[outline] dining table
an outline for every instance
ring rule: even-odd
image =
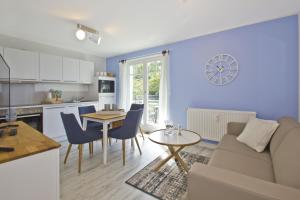
[[[83,130],[86,130],[87,128],[88,121],[97,122],[99,122],[103,124],[103,138],[102,138],[104,142],[103,143],[103,163],[104,165],[107,164],[107,148],[108,132],[110,124],[111,124],[114,122],[121,121],[125,119],[126,117],[126,112],[112,112],[111,114],[107,113],[104,114],[104,113],[100,111],[100,112],[91,113],[87,114],[82,114],[81,116],[83,120]]]

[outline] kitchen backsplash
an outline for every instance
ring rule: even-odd
[[[45,83],[39,83],[35,84],[29,83],[19,83],[15,84],[11,84],[11,105],[15,106],[22,105],[31,105],[40,104],[47,96],[49,90],[52,89],[62,90],[62,99],[66,102],[70,101],[75,98],[85,97],[83,100],[97,100],[97,92],[94,86],[92,85],[69,84]],[[7,104],[8,100],[8,84],[0,84],[0,105]]]

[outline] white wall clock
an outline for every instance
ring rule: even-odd
[[[235,79],[238,74],[238,63],[236,59],[232,56],[228,54],[220,54],[213,57],[206,63],[205,70],[205,74],[207,78],[212,84],[217,85],[224,85],[229,83]]]

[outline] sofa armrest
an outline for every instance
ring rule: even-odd
[[[227,200],[300,200],[300,190],[293,188],[266,181],[252,177],[241,174],[231,171],[206,165],[200,164],[194,164],[188,176],[188,196],[190,200],[199,200],[197,199],[214,200],[220,199]]]
[[[236,122],[229,122],[227,125],[227,134],[238,136],[240,136],[238,135],[242,132],[246,125],[246,123]]]

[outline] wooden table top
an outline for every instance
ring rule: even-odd
[[[3,163],[21,158],[29,156],[35,154],[47,151],[52,149],[59,148],[61,145],[53,140],[44,135],[23,122],[20,121],[14,122],[20,126],[16,127],[18,132],[16,136],[8,136],[5,132],[4,134],[0,139],[0,146],[4,146],[13,147],[15,148],[15,150],[11,152],[0,152],[0,164]],[[1,126],[6,124],[4,122]]]
[[[124,118],[126,115],[125,111],[124,113],[118,114],[105,114],[93,113],[85,114],[81,115],[81,117],[85,118],[83,117],[90,118],[100,120],[108,120],[118,118]]]

